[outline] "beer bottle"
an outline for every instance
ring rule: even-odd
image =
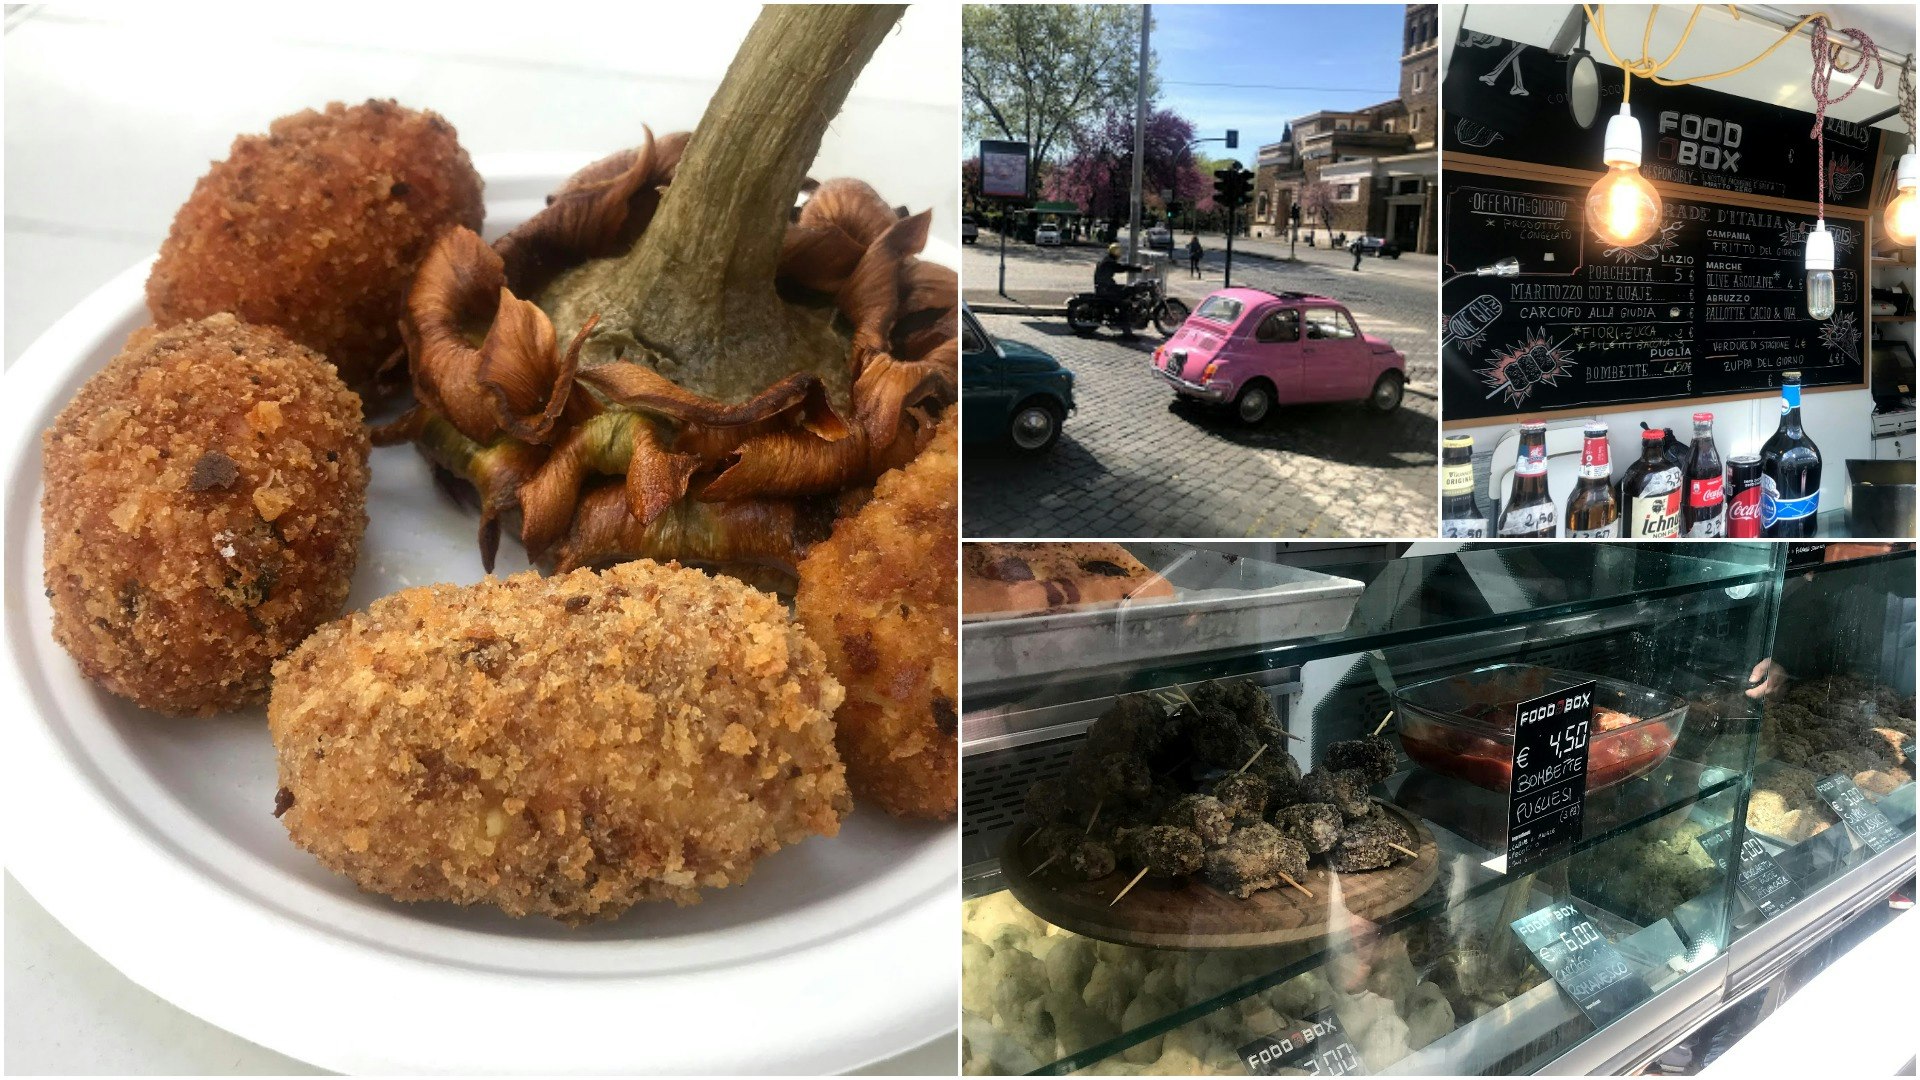
[[[1608,426],[1603,422],[1596,420],[1587,422],[1583,431],[1583,449],[1577,485],[1567,504],[1564,521],[1565,535],[1572,538],[1588,538],[1613,537],[1618,535],[1619,504],[1613,486],[1610,464]]]
[[[1801,373],[1785,372],[1782,376],[1781,418],[1777,430],[1761,448],[1762,468],[1762,495],[1761,518],[1764,535],[1769,538],[1794,538],[1815,536],[1822,463],[1818,448],[1804,432],[1801,419]]]
[[[1691,538],[1717,538],[1726,536],[1724,468],[1712,435],[1712,412],[1695,412],[1693,416],[1693,438],[1688,453],[1685,471],[1686,495],[1682,510],[1682,535]]]
[[[1667,434],[1663,429],[1642,429],[1642,454],[1626,471],[1620,487],[1620,500],[1626,519],[1626,537],[1636,539],[1673,538],[1679,534],[1681,522],[1682,470],[1674,465],[1666,452],[1664,444]]]
[[[1502,537],[1531,538],[1551,538],[1557,535],[1556,508],[1548,487],[1545,439],[1546,424],[1541,421],[1526,421],[1520,425],[1520,442],[1508,500],[1498,519],[1498,535]]]
[[[1446,538],[1485,538],[1488,534],[1487,522],[1480,513],[1474,495],[1475,488],[1471,461],[1473,442],[1471,435],[1446,436],[1443,440],[1440,475],[1442,493],[1441,512],[1441,537]]]

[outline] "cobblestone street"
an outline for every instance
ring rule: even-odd
[[[1046,350],[1074,372],[1077,412],[1067,420],[1060,441],[1048,454],[1031,458],[994,445],[968,445],[963,474],[964,529],[968,537],[1337,537],[1430,535],[1436,530],[1437,440],[1435,289],[1432,258],[1406,257],[1397,263],[1368,259],[1361,273],[1351,272],[1351,257],[1322,251],[1295,264],[1235,256],[1234,284],[1328,294],[1349,306],[1363,331],[1386,339],[1408,356],[1409,384],[1400,410],[1384,416],[1357,404],[1282,406],[1261,429],[1242,427],[1229,413],[1177,399],[1148,365],[1159,336],[1149,328],[1136,343],[1121,342],[1110,332],[1079,339],[1049,307],[1088,287],[1098,248],[1016,252],[1010,245],[1008,294],[1035,307],[1031,315],[980,315],[988,332]],[[996,293],[997,249],[988,233],[965,254],[965,296],[977,311],[1009,304]],[[1194,304],[1221,284],[1217,248],[1210,246],[1206,279],[1192,282],[1183,264],[1167,275],[1170,290]]]
[[[1384,416],[1357,404],[1282,406],[1264,428],[1247,429],[1225,412],[1177,399],[1147,365],[1157,337],[1150,332],[1134,343],[1076,337],[1059,318],[981,316],[988,332],[1042,348],[1074,371],[1077,407],[1052,451],[1036,458],[991,445],[968,445],[963,474],[964,529],[968,537],[1338,537],[1431,535],[1435,531],[1437,410],[1432,398],[1408,392],[1400,409]]]

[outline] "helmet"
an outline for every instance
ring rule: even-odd
[[[1109,245],[1107,250],[1109,255],[1118,256],[1121,254],[1121,246],[1116,242]]]

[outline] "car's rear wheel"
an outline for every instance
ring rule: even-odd
[[[1273,388],[1263,380],[1254,380],[1242,388],[1234,403],[1235,413],[1240,422],[1248,426],[1257,426],[1265,422],[1271,414],[1275,401]]]
[[[1157,330],[1164,336],[1171,336],[1190,315],[1190,308],[1182,301],[1171,297],[1161,301],[1156,307],[1154,313],[1154,322]]]
[[[1008,435],[1014,446],[1025,453],[1044,453],[1055,444],[1060,436],[1063,418],[1057,405],[1044,399],[1036,398],[1021,403],[1015,410],[1009,424]]]
[[[1390,371],[1381,375],[1375,384],[1367,402],[1368,406],[1378,412],[1391,412],[1399,406],[1403,397],[1404,379],[1398,371]]]
[[[1082,336],[1091,336],[1097,332],[1102,322],[1100,307],[1097,301],[1088,297],[1076,298],[1068,305],[1066,315],[1070,328],[1076,333]]]

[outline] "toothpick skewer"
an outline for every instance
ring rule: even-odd
[[[1417,859],[1419,857],[1416,852],[1396,843],[1390,842],[1386,845],[1406,855]]]
[[[1374,736],[1378,736],[1394,715],[1395,710],[1390,710],[1372,733]]]
[[[1060,854],[1056,853],[1034,868],[1031,873],[1036,876],[1038,875],[1054,862],[1060,858]]]
[[[1045,826],[1037,827],[1022,843],[1021,846],[1024,847],[1031,844],[1044,830]]]
[[[1261,747],[1237,770],[1234,775],[1239,775],[1245,772],[1267,749],[1269,744],[1263,743]]]
[[[1095,803],[1096,804],[1083,835],[1090,836],[1093,828],[1096,823],[1104,801],[1104,797]]]
[[[1110,907],[1116,904],[1148,873],[1147,868],[1143,867],[1109,904]]]
[[[1278,874],[1282,881],[1312,899],[1314,894],[1296,881],[1290,877],[1284,874]]]

